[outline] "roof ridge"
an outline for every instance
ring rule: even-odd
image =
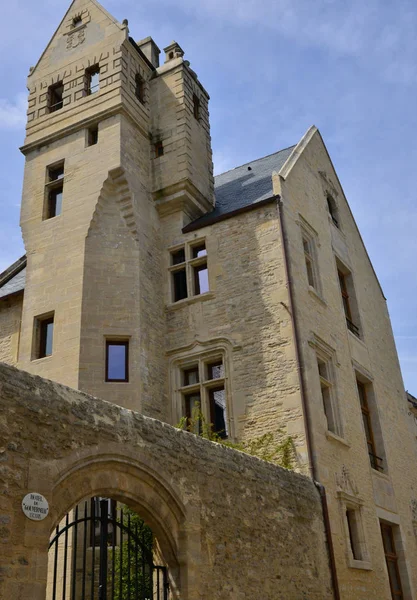
[[[247,162],[232,168],[216,175],[215,178],[230,172],[237,169],[253,163],[278,154],[287,150],[295,148],[297,144],[292,145],[277,151],[269,154]]]
[[[0,288],[4,285],[17,274],[26,266],[27,259],[26,254],[18,259],[2,272],[0,274]]]

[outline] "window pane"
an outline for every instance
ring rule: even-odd
[[[98,91],[99,89],[99,70],[91,72],[90,71],[89,90],[90,93],[94,93]]]
[[[108,343],[107,348],[107,380],[116,380],[127,381],[127,344],[116,344]]]
[[[59,166],[59,167],[51,169],[48,170],[49,176],[49,181],[56,181],[63,178],[64,176],[64,166]]]
[[[54,326],[53,322],[50,322],[46,324],[46,336],[45,351],[45,355],[48,356],[52,354],[53,336],[53,326]]]
[[[224,438],[228,437],[227,415],[226,406],[226,399],[225,392],[224,388],[216,390],[210,390],[211,410],[211,420],[213,427],[214,432],[218,433],[220,437]]]
[[[362,560],[362,556],[360,550],[359,537],[357,516],[355,511],[351,509],[346,510],[346,515],[348,526],[350,542],[353,558],[356,560]]]
[[[309,285],[313,287],[315,287],[314,284],[314,276],[312,263],[310,259],[306,257],[306,265],[308,280]]]
[[[216,362],[208,364],[207,366],[208,374],[208,379],[210,380],[222,378],[224,377],[224,366],[222,362],[223,361],[216,361]]]
[[[201,400],[200,393],[198,392],[185,396],[185,410],[186,416],[189,421],[188,425],[191,425],[191,431],[197,435],[202,432],[202,424],[200,419],[201,407]]]
[[[393,591],[397,593],[401,593],[401,585],[397,568],[397,564],[396,561],[387,560],[387,564],[389,575],[389,577]]]
[[[184,370],[183,375],[183,381],[184,381],[183,385],[188,386],[186,385],[191,385],[198,384],[199,382],[199,374],[198,367],[194,367],[189,369]]]
[[[207,265],[200,265],[202,266],[194,267],[195,295],[203,294],[209,291],[208,272]]]
[[[171,264],[174,265],[180,264],[184,262],[185,262],[185,250],[186,249],[182,248],[178,250],[171,253]]]
[[[178,301],[182,299],[187,298],[187,288],[186,273],[185,269],[181,269],[172,273],[173,278],[173,282],[174,302]]]
[[[331,401],[331,397],[329,388],[323,385],[321,389],[324,410],[327,421],[328,430],[334,432],[332,433],[337,433],[333,415],[333,410]]]
[[[193,258],[197,258],[199,257],[206,256],[207,255],[207,251],[204,243],[201,244],[193,247],[192,250],[192,254]]]

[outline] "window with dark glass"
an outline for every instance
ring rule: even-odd
[[[106,340],[106,374],[105,378],[106,382],[128,382],[128,359],[129,341],[120,341]]]
[[[47,180],[45,188],[45,205],[43,219],[49,219],[61,214],[62,208],[62,203],[64,180],[64,164],[63,162],[47,168]]]
[[[355,296],[352,294],[353,290],[353,286],[351,273],[347,273],[338,268],[338,275],[342,299],[345,316],[348,329],[358,337],[360,336],[359,322],[357,305]]]
[[[368,401],[367,384],[357,380],[357,386],[360,403],[363,422],[369,457],[372,468],[380,471],[384,471],[383,464],[383,458],[378,455],[374,435],[372,421],[372,413]]]
[[[393,600],[403,600],[404,598],[399,567],[399,556],[398,558],[395,542],[394,527],[388,523],[384,522],[381,522],[381,532],[383,543],[384,551],[388,573],[391,592],[391,596]]]
[[[193,433],[201,433],[203,424],[197,417],[201,417],[213,433],[217,433],[220,437],[225,438],[229,436],[225,382],[225,371],[223,357],[215,357],[213,360],[200,358],[195,365],[181,369],[181,384],[180,391],[183,398],[185,415]]]
[[[191,246],[191,252],[192,258],[190,262],[193,277],[194,295],[199,295],[209,291],[209,286],[207,262],[207,254],[205,242],[201,242],[196,245]]]
[[[145,82],[144,80],[138,72],[135,77],[135,94],[137,99],[143,104],[145,103]]]
[[[333,397],[334,395],[332,376],[332,369],[330,361],[325,359],[320,356],[317,356],[317,362],[319,374],[321,393],[324,412],[326,417],[328,430],[334,433],[338,434],[338,429]]]
[[[164,155],[164,151],[163,142],[161,141],[159,141],[155,143],[154,147],[155,155],[155,159]]]
[[[359,534],[359,511],[354,509],[348,508],[346,511],[346,516],[348,528],[350,545],[351,550],[352,554],[354,560],[363,560],[361,549],[360,539]]]
[[[200,100],[196,94],[194,94],[193,97],[193,114],[196,120],[199,120],[200,116]]]
[[[62,80],[48,87],[48,112],[52,113],[63,108],[63,98],[64,86]]]
[[[98,125],[92,125],[94,126],[89,127],[87,131],[87,146],[97,145],[98,141]]]
[[[86,70],[85,75],[86,87],[86,91],[87,95],[93,94],[99,91],[100,85],[100,70],[99,65],[95,65]]]
[[[201,240],[171,251],[170,255],[171,291],[172,301],[176,302],[190,296],[197,296],[205,293],[209,291],[209,283],[207,261],[207,252],[205,242]]]
[[[37,359],[44,358],[52,355],[53,349],[54,323],[54,313],[49,313],[49,314],[36,317],[34,321],[34,342],[32,359]]]
[[[339,228],[339,223],[338,212],[336,203],[334,199],[331,195],[327,195],[326,199],[328,211],[334,225],[338,228]]]

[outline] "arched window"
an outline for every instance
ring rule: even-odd
[[[333,222],[334,223],[336,227],[340,228],[338,214],[337,206],[335,201],[333,197],[329,194],[327,194],[327,202],[328,210]]]

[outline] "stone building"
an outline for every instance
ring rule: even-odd
[[[255,440],[265,433],[294,439],[296,469],[320,483],[326,491],[330,527],[329,542],[335,597],[343,600],[417,598],[417,491],[416,432],[411,421],[385,299],[320,133],[314,126],[294,145],[213,178],[208,106],[209,97],[176,41],[166,46],[163,65],[159,61],[160,50],[150,37],[137,42],[130,37],[127,22],[119,23],[94,0],[74,0],[38,63],[30,70],[27,133],[22,150],[26,158],[21,214],[21,225],[26,254],[0,276],[0,359],[9,364],[171,424],[191,415],[196,404],[222,437],[235,441]]]

